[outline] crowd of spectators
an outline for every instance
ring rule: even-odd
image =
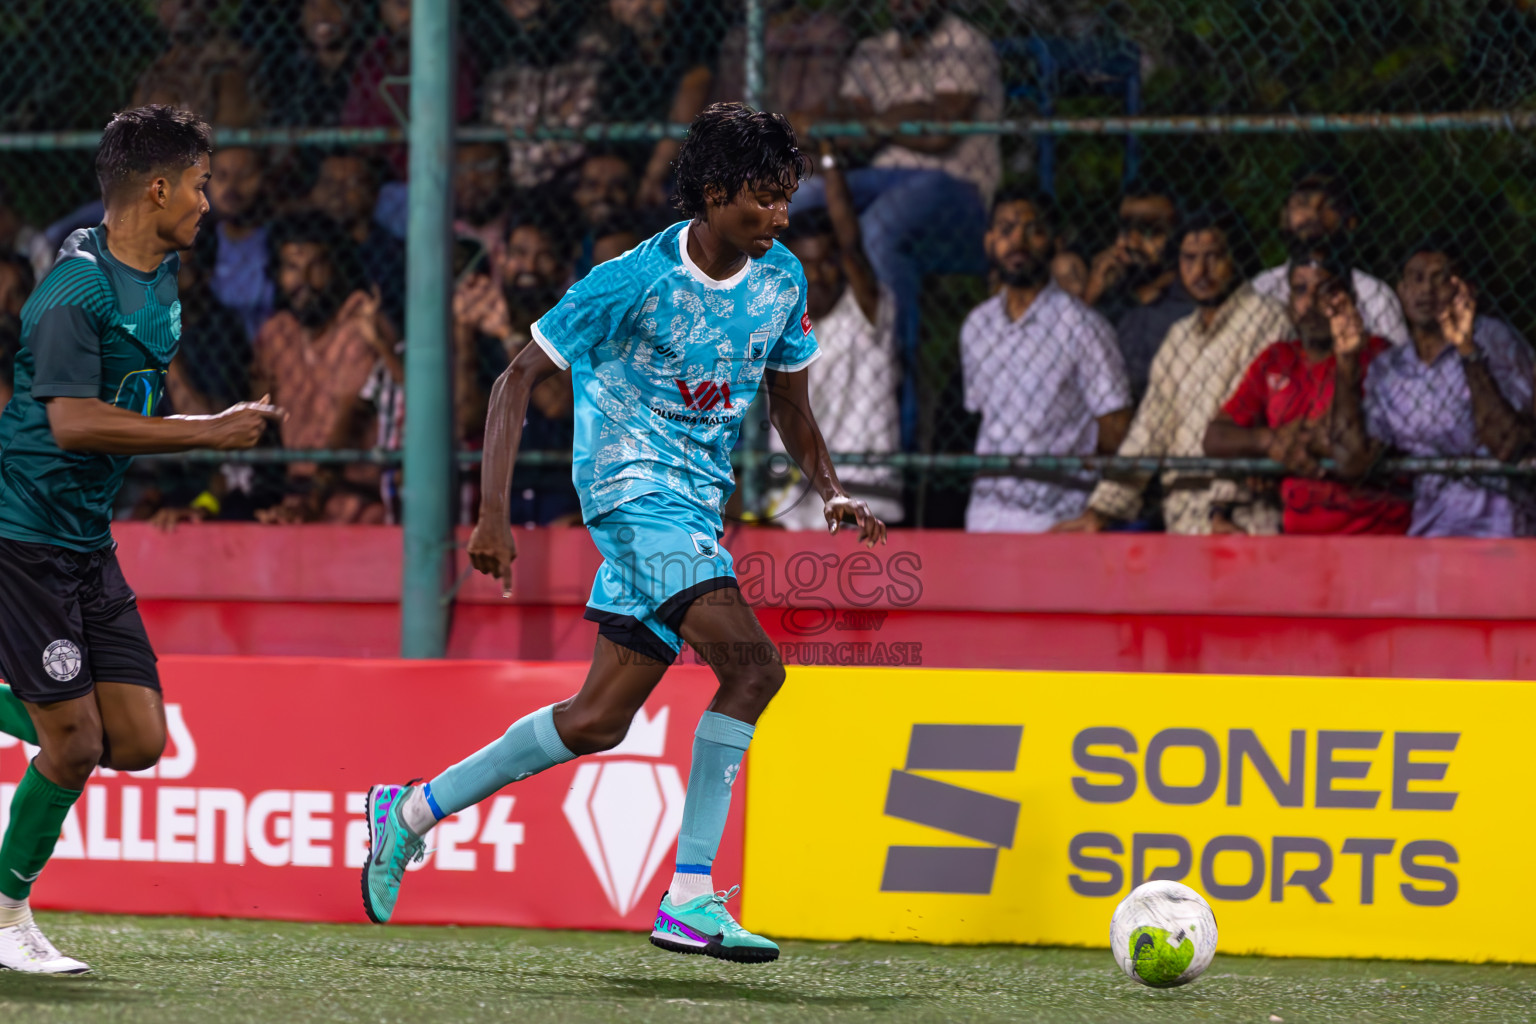
[[[874,33],[820,5],[767,2],[763,106],[786,113],[800,130],[822,121],[863,121],[866,135],[802,144],[821,158],[793,200],[788,244],[806,269],[809,311],[825,356],[812,371],[811,400],[831,450],[880,454],[920,449],[924,281],[939,273],[985,280],[989,294],[945,340],[958,359],[953,397],[973,419],[978,455],[1275,458],[1291,473],[1281,480],[1209,472],[1101,473],[1072,467],[976,476],[963,519],[968,530],[1523,535],[1536,528],[1536,499],[1518,476],[1425,475],[1395,480],[1374,470],[1384,455],[1523,458],[1534,440],[1531,351],[1516,329],[1491,311],[1455,238],[1428,238],[1381,279],[1356,264],[1362,217],[1345,176],[1327,167],[1301,168],[1276,217],[1290,258],[1265,270],[1252,257],[1252,230],[1219,201],[1191,202],[1145,167],[1125,186],[1112,224],[1067,226],[1050,195],[1018,186],[994,133],[913,135],[901,123],[996,120],[1008,94],[994,42],[942,0],[885,0]],[[639,143],[514,137],[522,131],[624,122],[687,122],[709,102],[742,98],[745,31],[717,0],[463,0],[454,101],[459,122],[507,129],[509,141],[459,143],[454,156],[453,427],[459,446],[478,446],[491,382],[530,339],[530,326],[575,281],[675,218],[668,196],[675,139]],[[211,219],[181,262],[183,338],[167,384],[171,407],[192,413],[267,395],[291,414],[269,441],[290,449],[399,448],[404,417],[407,170],[405,147],[221,146],[212,158]],[[123,98],[186,106],[221,128],[399,126],[409,105],[411,5],[407,0],[284,0],[276,4],[160,0],[165,47]],[[152,464],[136,474],[125,514],[172,524],[205,518],[389,523],[398,517],[399,471],[358,462],[201,468]],[[23,301],[66,233],[100,218],[98,203],[36,230],[20,223],[0,195],[0,388],[7,388]],[[528,463],[513,478],[513,520],[530,524],[577,523],[580,513],[566,467]],[[568,373],[536,390],[522,439],[528,450],[569,450],[574,426]],[[766,518],[789,528],[819,528],[820,509],[801,478],[776,458]],[[848,466],[841,477],[887,521],[902,522],[906,480],[893,468]],[[461,520],[473,518],[479,483],[466,473],[458,497]],[[1068,240],[1111,236],[1114,242],[1093,254]]]
[[[983,478],[974,485],[966,520],[969,530],[1165,530],[1171,533],[1391,534],[1501,537],[1530,535],[1536,497],[1519,477],[1427,472],[1403,480],[1372,471],[1385,455],[1518,461],[1536,444],[1531,347],[1514,327],[1485,308],[1455,237],[1428,237],[1403,256],[1394,287],[1358,268],[1352,258],[1357,217],[1345,179],[1334,171],[1310,169],[1298,174],[1279,214],[1290,257],[1256,275],[1245,226],[1220,202],[1187,211],[1167,187],[1143,183],[1126,190],[1115,244],[1094,258],[1077,296],[1052,277],[1055,222],[1050,198],[1004,191],[995,202],[986,245],[1001,290],[969,315],[960,333],[967,409],[981,417],[977,453],[1273,459],[1289,472],[1277,481],[1211,471]]]

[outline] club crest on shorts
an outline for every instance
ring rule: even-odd
[[[66,682],[76,678],[82,667],[82,656],[79,647],[70,640],[60,639],[49,644],[43,654],[43,663],[45,670],[51,678],[59,682]]]
[[[713,537],[705,533],[697,532],[690,535],[697,553],[703,556],[712,557],[716,554],[716,543]]]

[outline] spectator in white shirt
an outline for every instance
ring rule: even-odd
[[[1281,211],[1280,226],[1289,252],[1308,251],[1325,245],[1332,250],[1341,250],[1358,225],[1359,219],[1345,181],[1340,175],[1328,170],[1315,170],[1297,177]],[[1398,297],[1388,284],[1358,269],[1352,271],[1353,288],[1367,335],[1383,336],[1395,345],[1405,344],[1409,339],[1409,333]],[[1288,307],[1290,296],[1289,273],[1292,264],[1290,260],[1257,275],[1252,282],[1254,291]]]
[[[984,245],[1003,289],[969,313],[960,336],[966,410],[982,416],[976,454],[1083,456],[1116,452],[1131,421],[1130,395],[1124,363],[1110,322],[1052,282],[1049,269],[1055,242],[1054,214],[1049,198],[1006,190],[997,198]],[[977,475],[967,512],[966,529],[981,532],[1044,532],[1058,521],[1082,514],[1095,481],[1091,473],[1040,472],[1029,475]]]
[[[901,428],[907,448],[914,442],[917,418],[916,355],[919,325],[919,298],[924,275],[939,273],[983,273],[987,267],[978,241],[986,229],[987,209],[1002,175],[999,141],[995,134],[916,136],[895,131],[902,122],[994,120],[1003,114],[1004,93],[998,59],[990,39],[976,26],[949,12],[947,0],[887,0],[892,27],[860,42],[847,62],[832,115],[866,122],[879,143],[868,166],[848,173],[848,185],[860,219],[866,252],[876,275],[897,297],[897,330],[907,371],[901,390]],[[793,200],[797,211],[824,205],[823,185],[819,176],[803,183]]]
[[[879,282],[865,254],[859,224],[845,178],[832,160],[822,172],[827,208],[794,213],[783,241],[801,262],[808,286],[807,305],[822,355],[809,379],[809,399],[829,452],[890,453],[900,449],[897,397],[900,364],[896,346],[896,301],[889,288]],[[789,477],[770,494],[768,518],[789,529],[828,529],[821,502],[810,490],[809,482],[788,460],[774,459],[770,470],[785,464]],[[851,496],[867,501],[871,511],[889,525],[902,520],[901,474],[889,467],[838,466],[838,476]],[[770,449],[778,454],[786,451],[777,432],[770,434]]]

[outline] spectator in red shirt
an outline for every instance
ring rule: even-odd
[[[1284,464],[1293,473],[1282,480],[1283,532],[1290,534],[1405,534],[1411,518],[1411,503],[1385,490],[1346,484],[1326,474],[1316,459],[1330,455],[1329,418],[1334,395],[1337,342],[1335,326],[1325,309],[1336,294],[1346,296],[1352,313],[1355,299],[1349,268],[1328,252],[1303,252],[1292,260],[1289,271],[1289,310],[1298,338],[1276,342],[1257,356],[1206,432],[1203,451],[1212,457],[1268,457]],[[1386,339],[1371,335],[1360,352],[1362,372],[1372,359],[1392,346]],[[1224,512],[1213,509],[1213,521]]]

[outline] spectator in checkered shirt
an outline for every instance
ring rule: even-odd
[[[1047,196],[1004,190],[997,199],[984,245],[1004,288],[969,314],[960,335],[966,410],[981,415],[977,454],[1034,455],[1072,455],[1111,454],[1118,448],[1132,417],[1125,368],[1110,325],[1104,318],[1050,280],[1049,268],[1056,235],[1053,205]],[[1053,474],[1041,477],[977,476],[966,515],[967,530],[999,532],[1042,532],[1083,512],[1094,481],[1091,474]]]
[[[1414,249],[1405,261],[1398,289],[1412,334],[1412,344],[1396,347],[1373,362],[1362,393],[1341,386],[1334,397],[1333,442],[1341,473],[1358,477],[1389,449],[1420,457],[1488,457],[1509,461],[1530,452],[1536,430],[1532,415],[1532,353],[1525,339],[1506,322],[1480,312],[1477,296],[1467,281],[1454,242],[1431,238]],[[1536,531],[1536,506],[1528,486],[1515,478],[1426,474],[1415,477],[1411,536],[1523,537]],[[1363,370],[1358,354],[1340,352],[1339,382],[1358,380]],[[1347,321],[1347,309],[1336,314]]]

